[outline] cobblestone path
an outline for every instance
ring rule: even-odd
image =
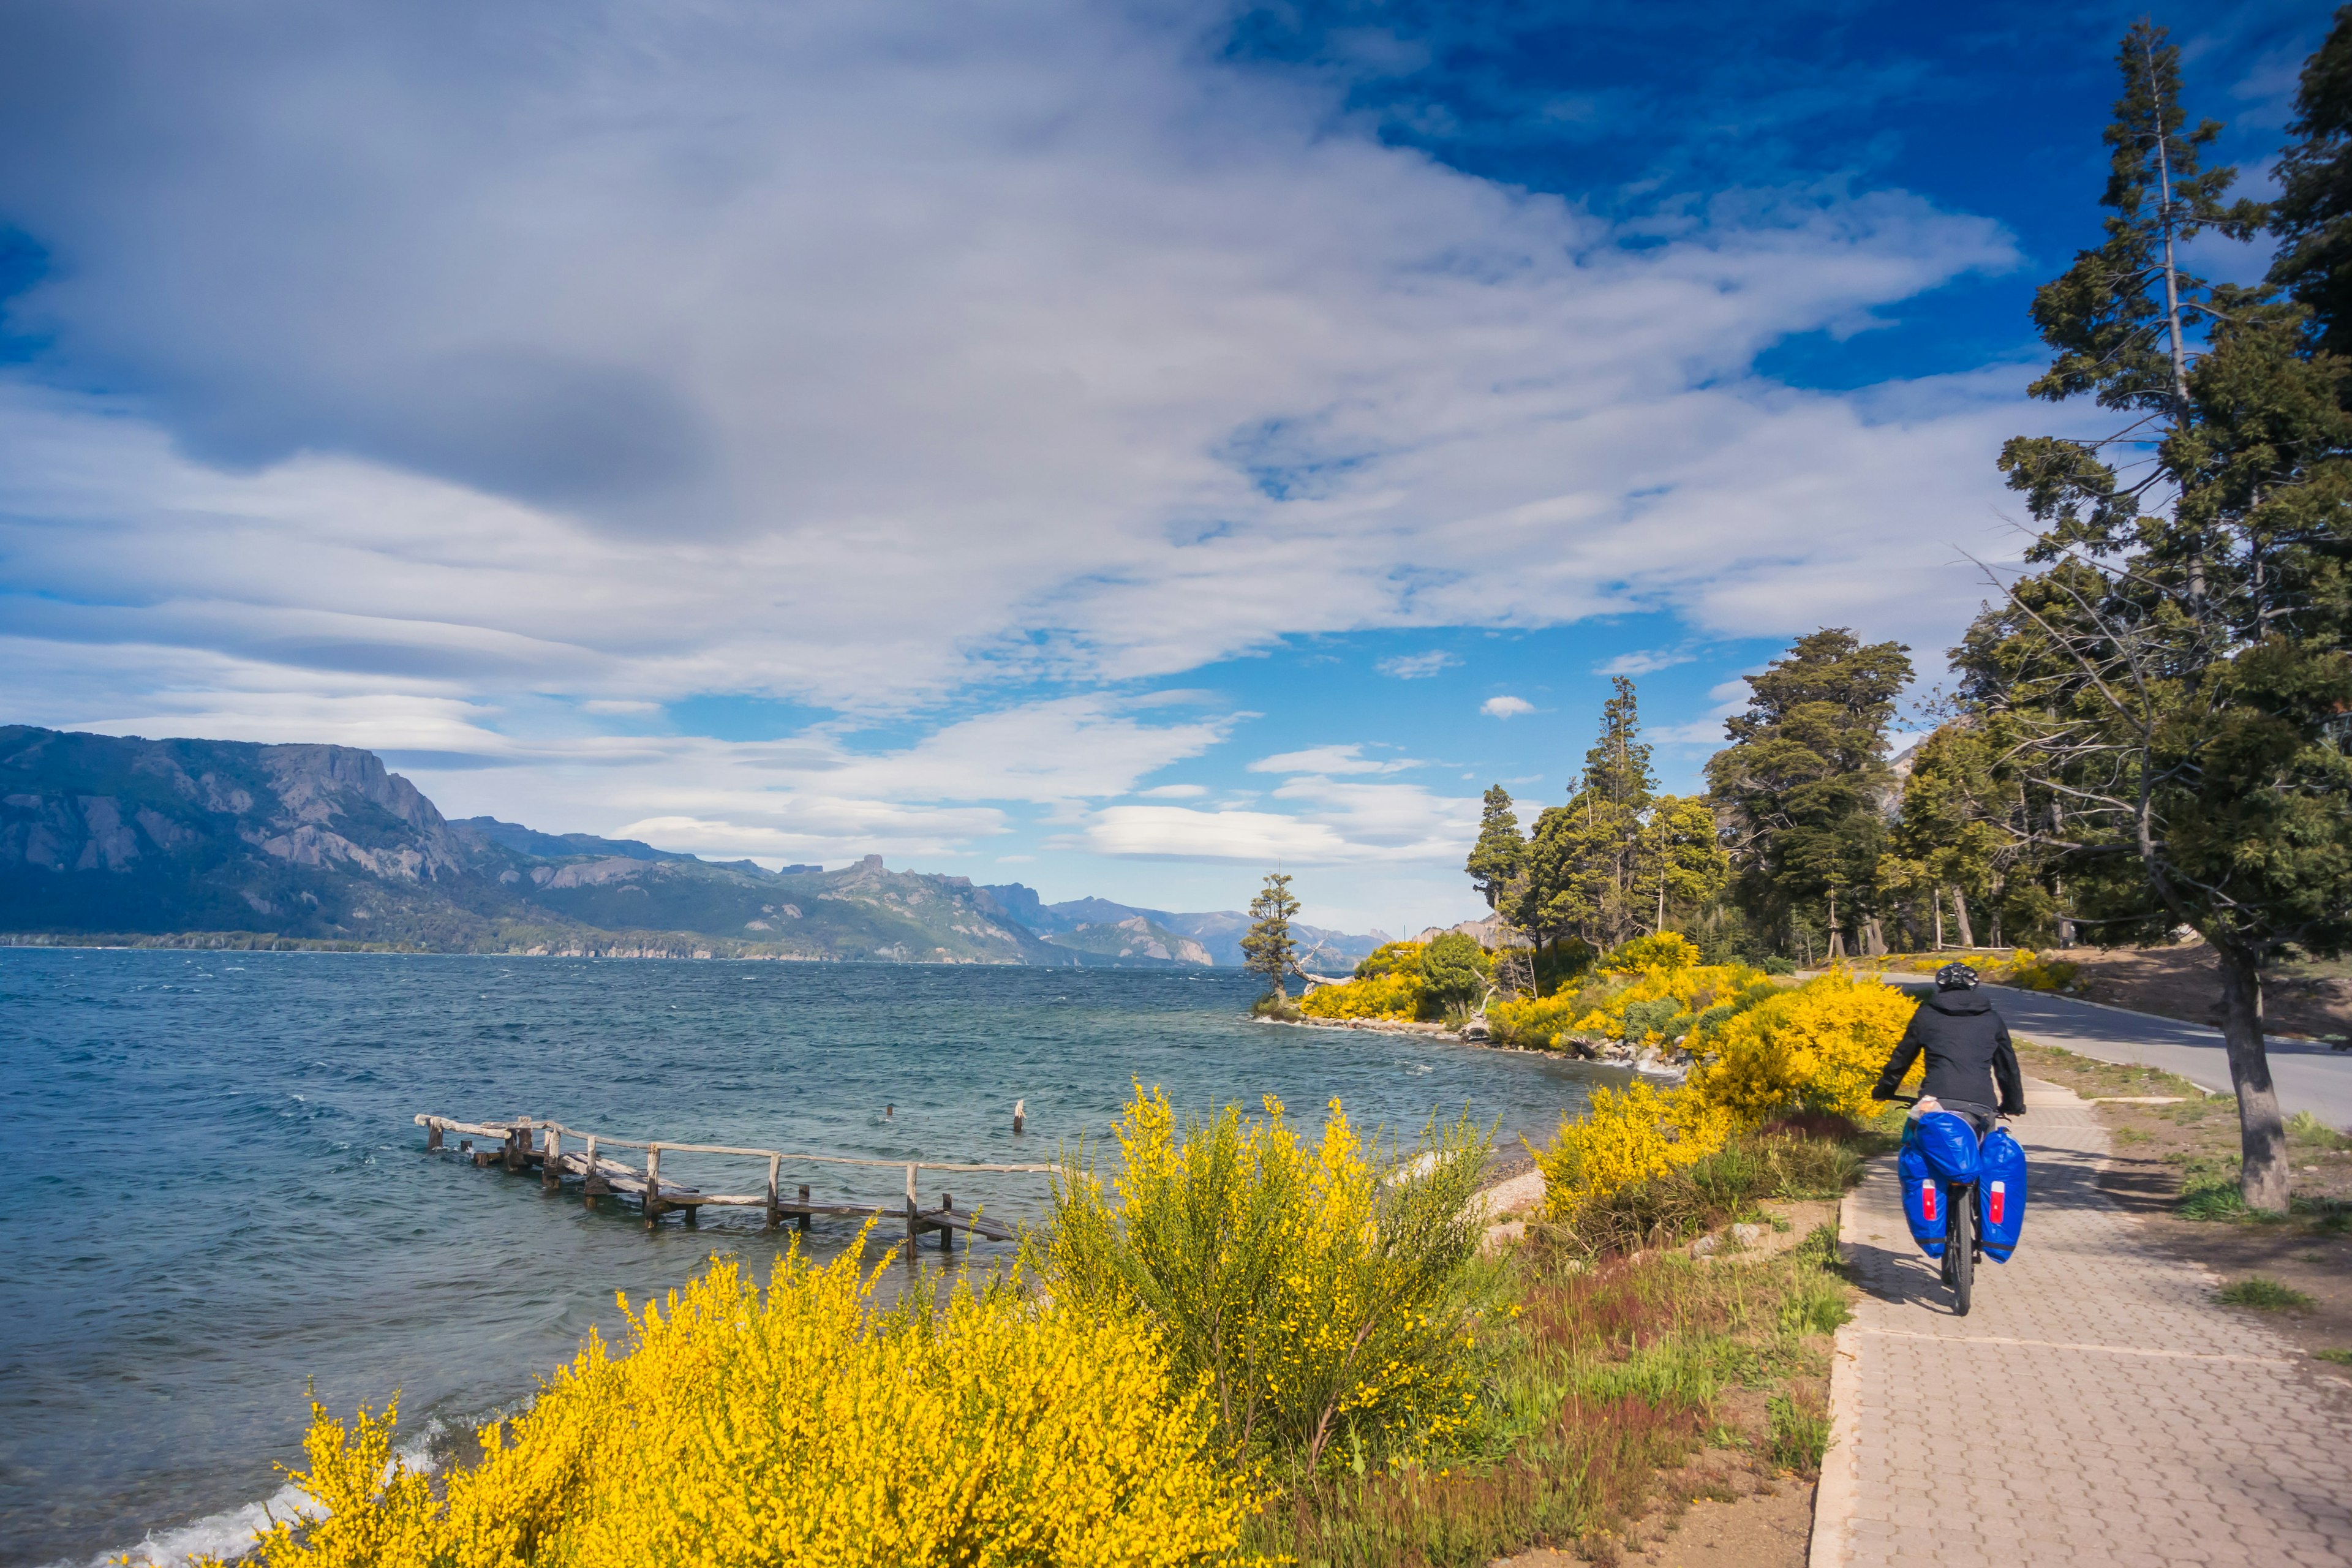
[[[1971,1315],[1957,1319],[1937,1268],[1908,1239],[1891,1158],[1880,1160],[1844,1203],[1841,1235],[1866,1293],[1839,1340],[1832,1382],[1832,1436],[1816,1508],[1811,1568],[1944,1564],[2330,1564],[2352,1563],[2352,1397],[2309,1370],[2294,1349],[2245,1313],[2219,1306],[2211,1273],[2141,1247],[2137,1224],[2095,1187],[2107,1133],[2072,1091],[2032,1082],[2028,1114],[2011,1124],[2030,1155],[2032,1191],[2021,1245],[2010,1265],[1979,1264]]]

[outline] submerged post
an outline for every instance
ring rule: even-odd
[[[506,1167],[509,1172],[518,1172],[527,1168],[526,1141],[529,1137],[529,1121],[525,1119],[509,1128],[507,1135],[504,1160]]]
[[[427,1152],[438,1152],[444,1149],[443,1131],[439,1118],[428,1118],[427,1122],[428,1141],[427,1139]]]
[[[803,1234],[806,1234],[810,1226],[810,1215],[808,1212],[811,1203],[811,1187],[807,1184],[802,1184],[797,1187],[801,1211],[797,1217],[797,1228]]]
[[[940,1249],[944,1255],[953,1252],[953,1227],[945,1222],[946,1216],[953,1213],[953,1203],[951,1194],[943,1193],[941,1208],[942,1221],[939,1226],[941,1238]]]
[[[907,1229],[908,1258],[911,1263],[919,1234],[919,1205],[917,1192],[917,1166],[911,1163],[906,1166],[905,1211]]]
[[[560,1190],[562,1172],[561,1134],[557,1128],[551,1125],[544,1131],[542,1154],[542,1189],[551,1192]]]
[[[1013,1113],[1013,1131],[1015,1136],[1022,1135],[1024,1129],[1025,1100],[1017,1100]]]
[[[604,1181],[598,1168],[597,1140],[596,1135],[589,1134],[586,1139],[584,1158],[583,1206],[593,1210],[597,1196],[610,1191],[609,1184]]]
[[[779,1174],[781,1155],[771,1154],[769,1158],[766,1189],[765,1228],[772,1230],[779,1226],[781,1220],[779,1203]]]
[[[642,1206],[646,1224],[649,1228],[655,1226],[661,1208],[658,1194],[658,1173],[660,1148],[658,1144],[648,1145],[646,1172]]]

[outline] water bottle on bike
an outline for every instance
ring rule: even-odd
[[[2026,1198],[2026,1166],[2022,1150],[1997,1119],[2024,1113],[2021,1073],[2004,1022],[1979,990],[1976,971],[1958,962],[1937,971],[1936,994],[1919,1006],[1873,1090],[1873,1099],[1912,1104],[1897,1164],[1908,1227],[1925,1253],[1940,1260],[1944,1280],[1954,1291],[1958,1315],[1967,1315],[1971,1304],[1974,1264],[1987,1254],[2005,1264],[2021,1235]],[[1896,1088],[1923,1054],[1927,1064],[1918,1097],[1900,1096]]]

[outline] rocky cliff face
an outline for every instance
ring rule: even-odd
[[[877,855],[831,873],[809,865],[771,873],[748,861],[719,866],[632,841],[546,833],[483,817],[450,824],[426,797],[369,752],[344,747],[123,738],[0,726],[0,933],[256,933],[297,939],[386,943],[452,951],[1058,964],[1203,962],[1197,947],[1165,931],[1066,947],[1049,945],[969,879],[888,871]]]

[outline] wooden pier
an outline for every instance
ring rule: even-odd
[[[956,1206],[952,1194],[942,1193],[936,1207],[921,1207],[918,1194],[919,1173],[927,1171],[965,1173],[1052,1173],[1058,1166],[897,1161],[791,1152],[763,1149],[624,1139],[577,1131],[557,1122],[524,1116],[503,1121],[471,1122],[421,1113],[413,1120],[427,1131],[427,1152],[446,1152],[446,1134],[460,1135],[459,1154],[468,1156],[478,1168],[498,1165],[512,1173],[539,1172],[543,1189],[555,1193],[572,1181],[589,1207],[604,1197],[636,1200],[649,1229],[667,1213],[679,1210],[685,1224],[695,1225],[701,1208],[711,1205],[761,1209],[767,1229],[793,1221],[804,1234],[813,1216],[904,1218],[910,1254],[923,1234],[938,1232],[942,1251],[951,1249],[957,1231],[997,1242],[1014,1239],[1014,1233],[1000,1222]],[[810,1183],[797,1183],[788,1195],[784,1175],[806,1165],[904,1169],[905,1187],[903,1205],[814,1202]],[[764,1186],[759,1193],[707,1193],[660,1174],[663,1152],[759,1160],[766,1164]],[[643,1168],[612,1157],[607,1150],[641,1151]]]

